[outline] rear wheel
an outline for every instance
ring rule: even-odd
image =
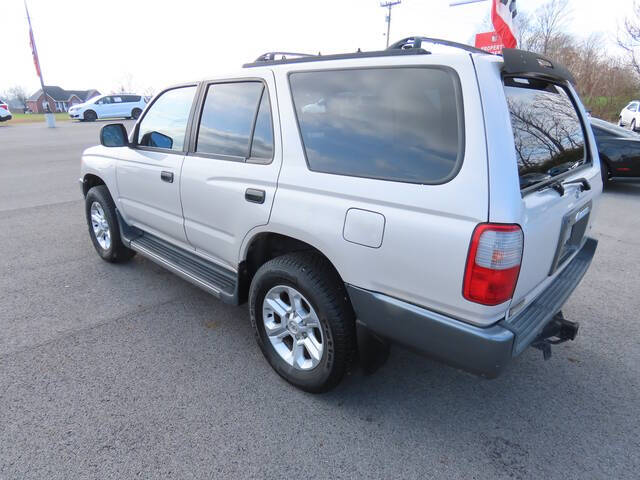
[[[86,196],[85,203],[85,210],[90,237],[97,252],[103,260],[110,262],[122,262],[130,259],[136,253],[123,245],[120,235],[119,226],[117,221],[115,205],[105,185],[99,185],[90,189]]]
[[[264,264],[255,275],[251,285],[249,296],[251,321],[256,333],[258,343],[266,358],[279,375],[292,384],[308,392],[322,392],[330,390],[340,382],[352,361],[355,350],[355,323],[354,314],[342,282],[333,268],[321,255],[309,252],[298,252],[278,257]]]
[[[139,118],[142,111],[142,110],[138,108],[134,108],[131,113],[131,118],[133,119],[137,119]]]
[[[96,120],[97,118],[97,114],[92,110],[87,110],[86,112],[85,110],[83,117],[85,121],[89,121],[92,122]]]
[[[606,162],[604,162],[601,158],[600,163],[601,175],[602,177],[603,189],[607,187],[609,185],[611,176],[610,170]]]

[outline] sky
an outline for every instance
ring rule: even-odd
[[[264,1],[233,0],[27,0],[30,12],[44,79],[47,85],[58,85],[67,89],[97,89],[104,93],[115,91],[121,84],[143,94],[148,89],[158,90],[165,86],[232,71],[264,52],[281,50],[328,54],[348,51],[384,49],[386,40],[385,9],[381,8],[378,0],[277,0]],[[490,1],[454,7],[449,6],[450,0],[402,0],[401,5],[393,8],[390,41],[418,34],[463,42],[469,41],[489,12]],[[0,47],[0,92],[19,84],[30,94],[40,88],[31,57],[23,0],[0,0],[0,17],[2,21]],[[568,30],[581,37],[600,31],[606,41],[603,47],[613,54],[619,53],[614,43],[616,29],[631,9],[632,0],[570,0],[571,12]],[[545,0],[517,0],[519,10],[533,11]]]

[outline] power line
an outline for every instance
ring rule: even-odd
[[[391,20],[391,13],[392,7],[400,4],[402,0],[395,0],[397,1],[393,1],[381,2],[380,5],[381,7],[386,8],[388,9],[388,13],[386,17],[387,26],[386,43],[386,47],[390,46],[389,45],[390,28]]]

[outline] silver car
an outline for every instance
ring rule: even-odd
[[[153,99],[129,134],[121,123],[102,127],[101,145],[87,149],[82,156],[81,181],[90,237],[101,258],[118,263],[140,253],[230,304],[248,303],[259,347],[278,374],[301,389],[317,393],[334,387],[357,358],[368,366],[385,357],[389,343],[401,344],[454,366],[492,379],[529,345],[541,349],[547,359],[552,344],[574,339],[579,325],[562,317],[561,308],[588,268],[598,243],[589,236],[595,206],[602,189],[598,154],[584,109],[573,87],[571,73],[552,60],[529,52],[506,49],[501,57],[447,41],[412,36],[383,51],[320,56],[266,54],[232,73],[167,88]]]

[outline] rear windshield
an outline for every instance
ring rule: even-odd
[[[512,124],[520,181],[520,187],[524,189],[576,168],[586,162],[585,138],[578,114],[567,92],[564,88],[552,83],[538,80],[518,78],[506,78],[504,87]]]
[[[314,171],[335,174],[423,184],[444,183],[456,174],[462,158],[463,136],[461,102],[457,77],[454,72],[444,68],[406,68],[402,67],[303,72],[291,73],[290,81],[295,107],[309,168]]]

